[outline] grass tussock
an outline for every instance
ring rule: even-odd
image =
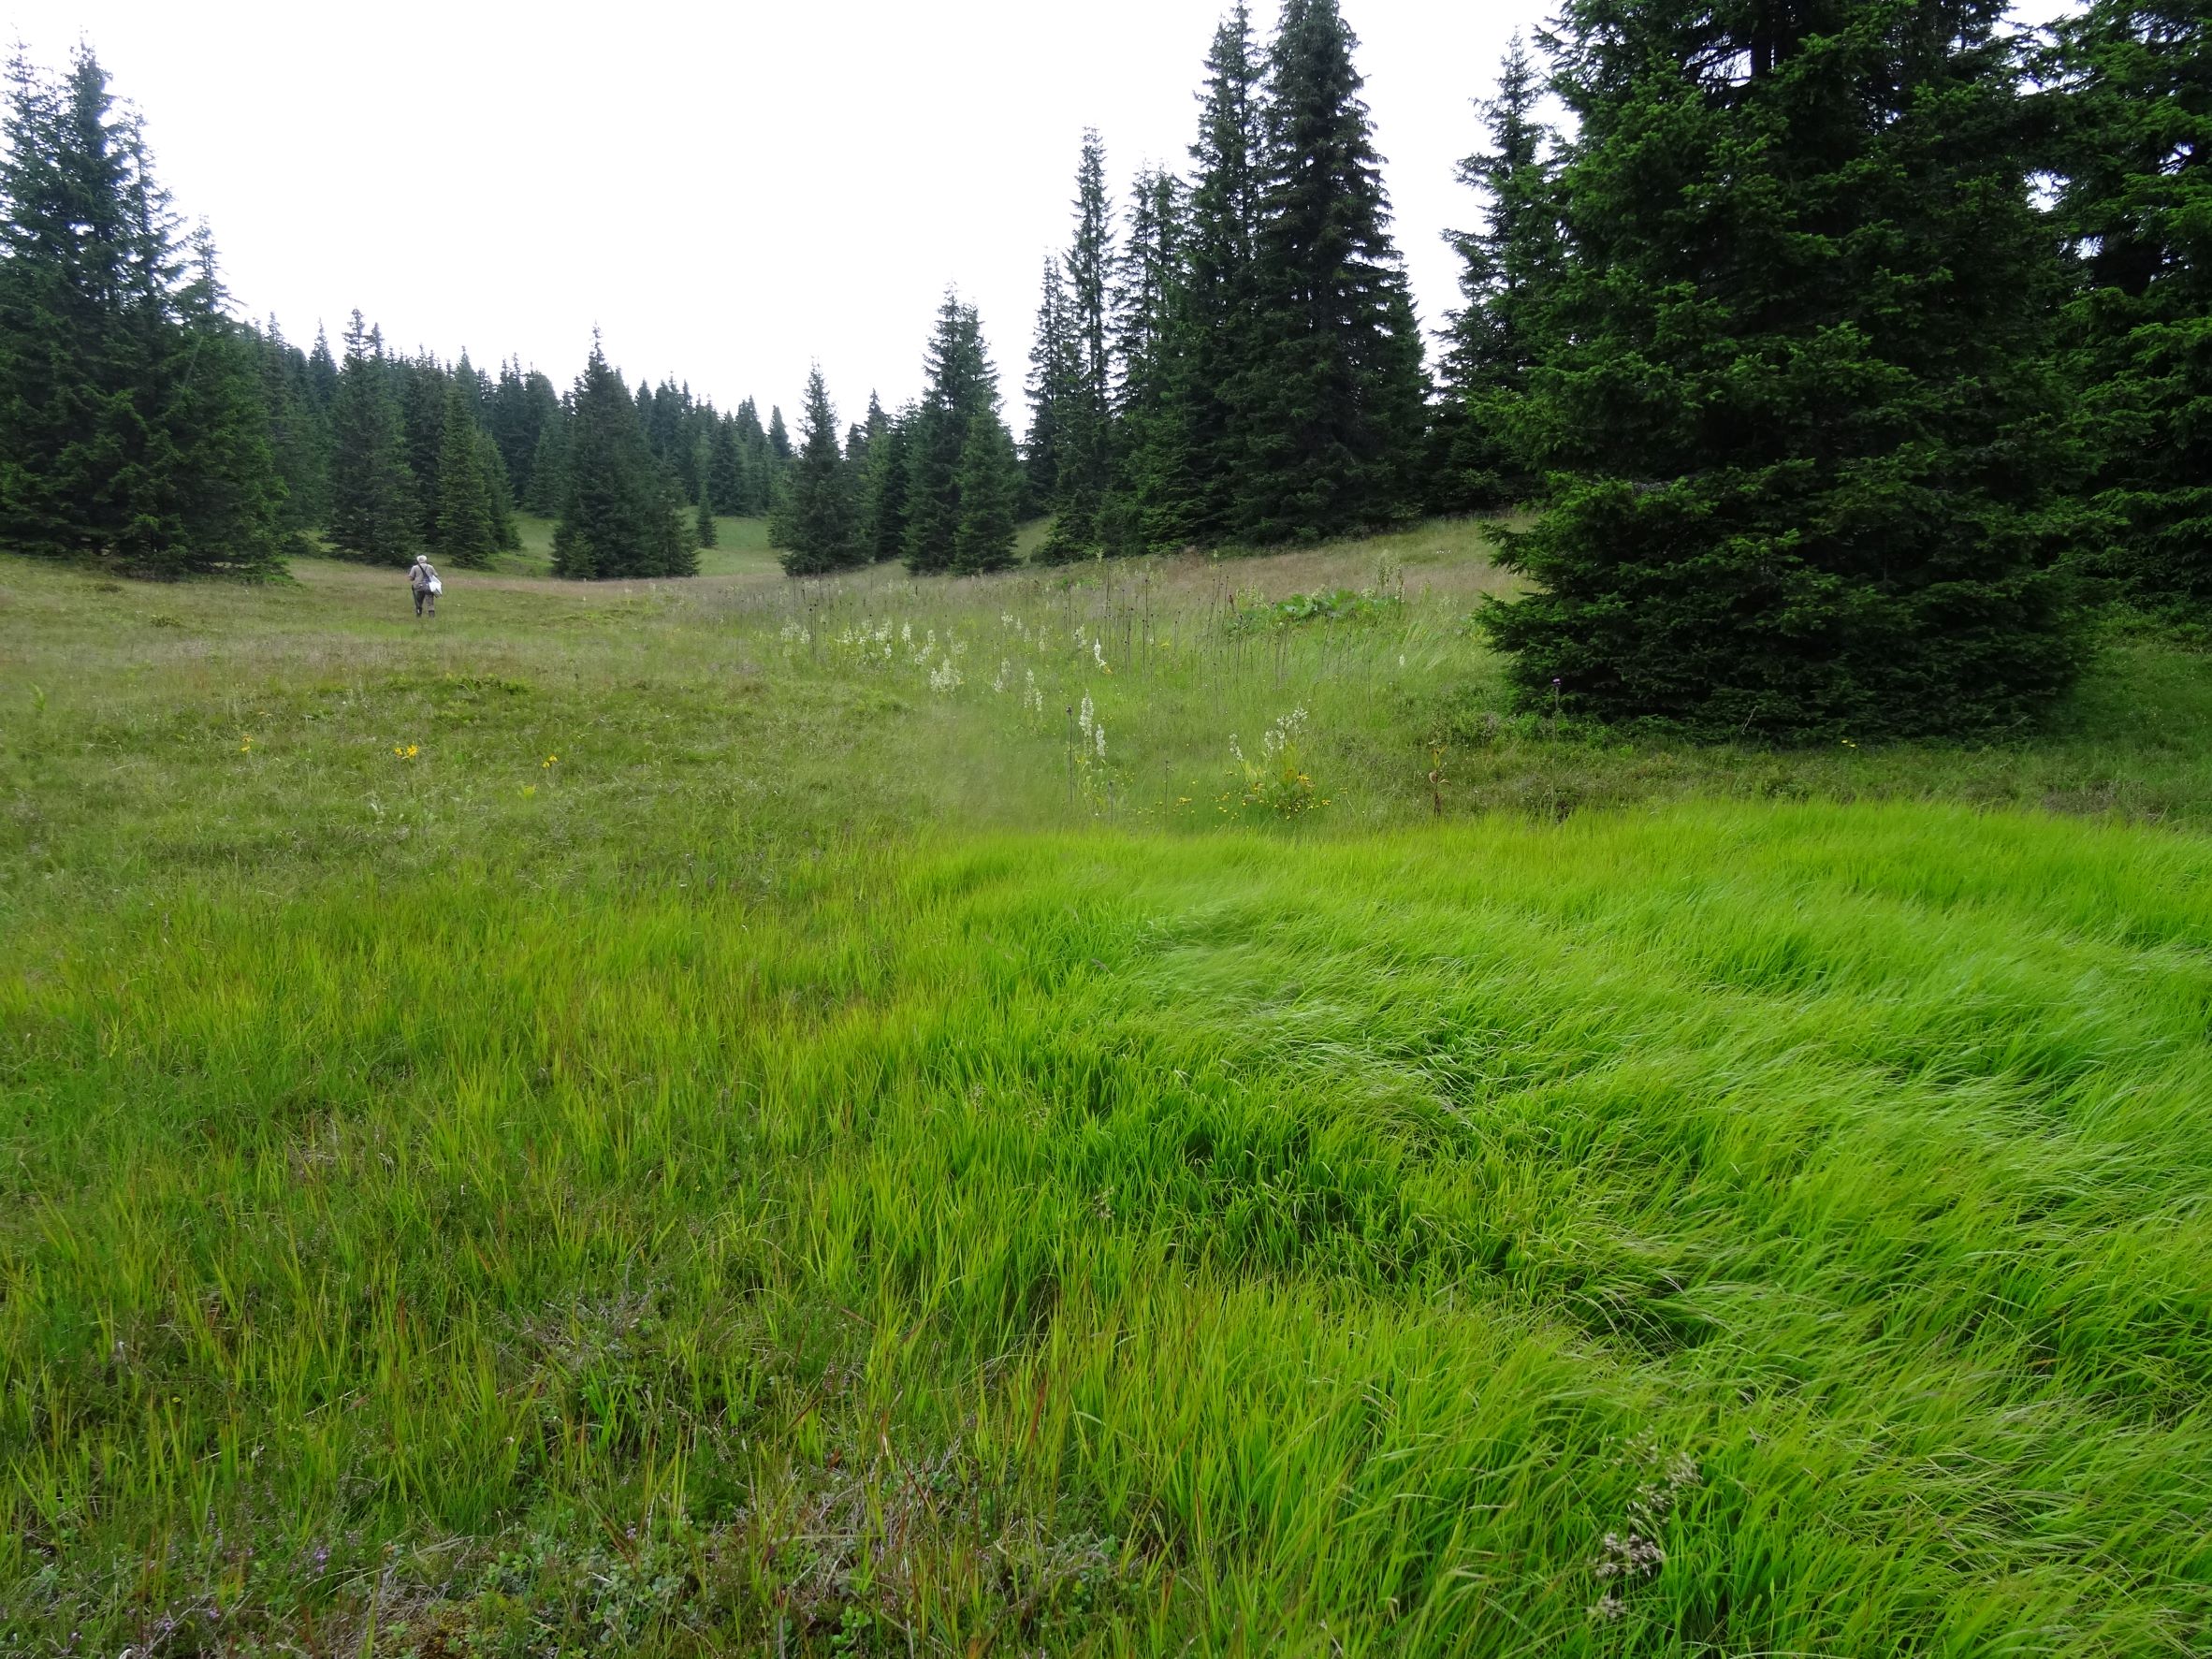
[[[883,575],[807,590],[742,576],[602,594],[508,575],[457,586],[434,633],[380,576],[309,563],[292,589],[166,589],[152,602],[48,572],[3,572],[11,703],[0,782],[0,1648],[11,1652],[544,1654],[552,1652],[2187,1653],[2212,1640],[2212,1244],[2211,853],[2190,828],[2212,801],[2182,735],[2212,712],[2194,658],[2153,637],[2123,645],[2058,733],[2006,749],[1779,755],[1623,747],[1506,712],[1463,618],[1495,575],[1415,539],[1267,564],[1158,566],[922,589]]]

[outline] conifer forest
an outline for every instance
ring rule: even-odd
[[[2158,0],[1555,0],[1463,78],[1450,306],[1419,306],[1355,23],[1385,0],[1234,0],[1157,55],[1195,95],[1170,159],[1072,110],[1060,234],[1012,267],[1035,311],[985,317],[969,273],[883,268],[912,356],[846,386],[830,339],[788,386],[624,374],[622,315],[579,316],[566,362],[450,355],[388,334],[400,296],[332,294],[327,318],[269,316],[156,174],[159,125],[85,39],[57,63],[17,46],[0,91],[0,1654],[554,1659],[567,1654],[2174,1655],[2212,1652],[2212,7]],[[605,141],[665,167],[642,124],[609,122]],[[784,325],[731,308],[696,337]]]

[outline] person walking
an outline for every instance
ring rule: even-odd
[[[434,619],[437,597],[442,589],[442,583],[427,554],[418,555],[409,570],[408,575],[414,595],[415,616],[419,618],[427,614]]]

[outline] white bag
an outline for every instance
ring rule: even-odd
[[[433,574],[429,578],[426,589],[432,595],[442,594],[443,589],[441,579]]]

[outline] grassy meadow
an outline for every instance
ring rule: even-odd
[[[494,573],[453,572],[435,623],[415,623],[400,573],[301,560],[288,584],[153,587],[0,561],[0,1652],[543,1656],[559,1653],[2189,1654],[2212,1635],[2212,662],[2190,637],[2117,626],[2094,675],[2045,730],[1988,747],[1690,749],[1515,713],[1469,616],[1506,584],[1474,522],[1267,558],[1161,560],[965,581],[784,581],[756,521],[727,520],[698,580],[597,588],[546,580],[544,525]]]

